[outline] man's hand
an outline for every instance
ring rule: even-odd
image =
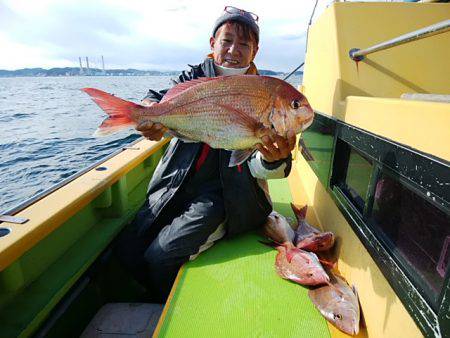
[[[141,132],[143,136],[150,140],[157,141],[159,141],[167,130],[162,124],[158,123],[153,123],[149,121],[147,122],[143,122],[139,124],[136,128],[137,130]],[[157,103],[147,99],[143,99],[141,103],[145,106],[150,106]]]
[[[261,153],[263,158],[266,162],[273,162],[287,158],[295,146],[296,139],[295,132],[289,131],[286,138],[276,135],[272,138],[268,136],[264,136],[262,139],[262,144],[257,144],[256,147]]]

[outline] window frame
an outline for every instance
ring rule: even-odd
[[[380,235],[375,232],[368,219],[371,214],[374,202],[375,187],[378,179],[382,173],[393,175],[398,181],[436,207],[448,214],[450,209],[450,197],[445,185],[438,184],[435,179],[439,178],[439,182],[450,182],[450,164],[446,161],[348,124],[316,111],[316,117],[322,123],[329,123],[334,133],[334,140],[327,180],[319,179],[330,195],[393,289],[425,336],[438,336],[450,334],[450,267],[447,267],[442,289],[435,305],[429,303],[419,290],[424,284],[414,282],[407,276],[411,274],[411,270],[402,265],[402,260],[390,251]],[[363,212],[358,208],[340,187],[340,182],[345,178],[351,149],[355,149],[358,153],[372,162],[372,171]],[[310,165],[314,172],[319,178],[318,169]]]

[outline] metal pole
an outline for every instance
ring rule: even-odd
[[[86,59],[86,63],[87,75],[90,75],[89,61],[87,56],[85,57]]]
[[[83,75],[84,72],[83,71],[82,60],[80,56],[79,59],[80,69],[79,74],[82,75]]]
[[[350,57],[355,61],[361,61],[364,57],[364,56],[372,53],[390,48],[413,41],[421,39],[445,32],[450,30],[450,19],[423,28],[400,36],[392,39],[367,48],[363,50],[356,48],[351,49],[349,52]]]
[[[292,75],[299,69],[304,65],[304,62],[297,67],[282,80],[286,80]]]
[[[103,76],[105,74],[105,70],[104,59],[103,55],[101,56],[102,60],[102,70]]]

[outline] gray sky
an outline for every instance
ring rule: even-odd
[[[305,31],[315,0],[275,1],[165,0],[148,0],[144,1],[124,0],[85,1],[81,0],[0,0],[0,69],[15,69],[29,67],[38,67],[49,68],[53,67],[78,66],[78,56],[89,56],[91,67],[101,67],[101,55],[105,57],[106,68],[126,68],[172,70],[183,70],[188,63],[192,64],[199,63],[209,51],[209,39],[214,21],[221,13],[225,5],[232,5],[255,13],[260,17],[259,21],[261,33],[260,50],[256,59],[257,66],[262,69],[271,69],[281,71],[290,71],[303,61],[306,36]],[[320,0],[315,17],[322,12],[329,1]]]

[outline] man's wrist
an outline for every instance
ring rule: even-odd
[[[285,162],[292,157],[290,153],[286,158],[277,160],[272,162],[265,160],[262,154],[263,153],[258,152],[258,157],[259,157],[262,164],[265,169],[272,170],[278,168],[281,164]]]

